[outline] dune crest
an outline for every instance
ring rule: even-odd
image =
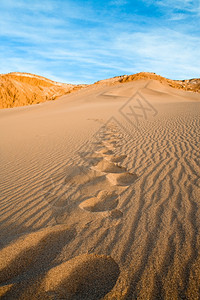
[[[200,79],[198,78],[189,79],[185,80],[172,80],[156,74],[157,73],[147,72],[142,72],[131,75],[126,75],[118,76],[104,80],[97,81],[95,84],[114,84],[123,83],[141,80],[155,80],[161,83],[162,84],[166,84],[171,87],[177,89],[181,89],[187,91],[198,92],[199,94],[200,90]]]
[[[106,79],[98,81],[93,84],[89,85],[85,84],[76,85],[56,82],[41,76],[33,74],[27,73],[14,72],[7,74],[0,74],[0,109],[5,108],[9,108],[28,105],[34,104],[38,104],[43,102],[51,100],[55,100],[60,97],[71,92],[75,92],[80,89],[86,87],[92,87],[96,85],[113,85],[121,83],[125,83],[135,81],[144,80],[148,81],[153,80],[157,81],[164,85],[167,85],[173,88],[187,91],[200,92],[200,79],[196,78],[187,80],[171,80],[156,74],[155,73],[143,72],[131,75],[124,75]]]

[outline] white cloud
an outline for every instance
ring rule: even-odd
[[[7,0],[3,2],[4,12],[0,19],[0,28],[2,39],[0,46],[0,58],[1,72],[19,71],[30,72],[67,82],[92,82],[102,78],[128,73],[133,73],[141,71],[153,71],[172,78],[199,77],[200,61],[200,41],[197,33],[190,34],[193,28],[197,25],[196,21],[184,24],[172,30],[174,22],[185,18],[186,14],[182,12],[169,11],[173,0],[155,1],[159,7],[166,8],[169,18],[160,19],[153,25],[150,17],[137,16],[132,15],[122,20],[117,20],[109,16],[101,18],[106,12],[95,11],[90,7],[83,7],[74,2],[64,1],[66,10],[61,11],[55,8],[57,1],[35,1],[32,7],[22,0],[16,1]],[[127,3],[123,0],[112,1],[117,7]],[[183,7],[192,10],[189,1],[183,0]],[[174,7],[182,6],[179,0],[174,2]],[[44,5],[49,2],[47,10],[45,12]],[[12,2],[14,7],[8,9]]]
[[[191,76],[190,74],[194,74],[193,76],[199,77],[200,61],[200,38],[180,33],[166,29],[162,29],[154,31],[153,30],[141,33],[123,34],[116,40],[115,48],[121,50],[122,56],[131,58],[136,68],[139,68],[144,71],[153,71],[173,78],[177,77],[181,78]]]
[[[192,13],[198,15],[200,14],[200,1],[198,0],[156,0],[152,2],[152,0],[146,0],[147,2],[151,1],[150,2],[155,4],[163,8],[164,9],[168,8],[171,11],[178,10],[187,12]]]
[[[187,15],[180,13],[171,13],[171,14],[168,20],[171,21],[180,21],[185,19],[186,17],[187,19]]]

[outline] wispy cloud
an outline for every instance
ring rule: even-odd
[[[185,19],[188,16],[199,17],[200,15],[200,1],[198,0],[174,0],[176,1],[170,0],[164,0],[166,1],[158,0],[153,1],[151,0],[143,0],[146,1],[150,4],[150,3],[156,5],[154,6],[158,6],[164,13],[169,14],[173,14],[182,15],[182,19],[184,15]]]
[[[57,80],[68,82],[93,82],[105,78],[127,73],[133,73],[141,71],[153,71],[172,78],[199,77],[200,61],[199,49],[200,43],[198,19],[186,21],[190,14],[196,14],[192,1],[183,1],[182,10],[178,11],[182,1],[175,1],[173,8],[171,0],[161,1],[144,0],[143,4],[132,5],[130,0],[124,0],[102,1],[100,5],[79,1],[46,0],[42,1],[35,0],[30,6],[30,2],[23,0],[2,0],[1,7],[3,11],[0,20],[0,74],[12,71],[19,71],[36,73]],[[159,11],[155,12],[155,4]]]
[[[164,29],[156,30],[157,31],[151,30],[143,33],[121,34],[116,41],[115,49],[121,49],[122,56],[128,57],[137,70],[139,69],[156,72],[168,77],[177,78],[189,77],[192,72],[195,76],[199,76],[199,67],[200,55],[199,51],[200,43],[200,38],[176,32],[176,31]]]
[[[176,1],[170,0],[162,1],[160,0],[156,0],[158,1],[154,1],[159,5],[164,7],[168,7],[173,10],[175,9],[188,11],[190,12],[199,13],[200,5],[200,4],[199,0],[174,0]]]

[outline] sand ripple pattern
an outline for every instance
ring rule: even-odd
[[[61,189],[57,191],[61,195],[59,205],[51,205],[44,198],[41,174],[35,176],[35,182],[28,189],[23,184],[19,184],[15,190],[8,191],[6,185],[1,186],[2,194],[2,199],[0,203],[1,227],[1,234],[5,237],[8,226],[12,229],[14,236],[32,228],[36,230],[46,226],[67,226],[72,234],[65,232],[63,240],[53,235],[53,239],[59,247],[57,254],[50,254],[50,267],[46,261],[47,274],[51,277],[60,261],[69,261],[74,258],[83,255],[104,255],[113,258],[109,262],[108,274],[112,274],[113,279],[106,290],[107,294],[101,296],[108,299],[200,299],[200,205],[199,152],[200,144],[198,104],[188,103],[179,105],[160,109],[157,117],[147,122],[140,122],[140,129],[131,128],[132,135],[128,135],[129,125],[126,132],[116,124],[105,127],[94,137],[79,149],[75,158],[76,166],[81,166],[80,173],[76,170],[71,184],[75,186],[69,202],[62,201],[62,191],[65,195],[64,183],[60,183]],[[21,263],[17,271],[11,269],[16,260],[10,259],[9,264],[9,272],[5,274],[5,268],[1,268],[3,293],[9,295],[19,283],[26,265]],[[64,165],[56,166],[52,164],[44,171],[48,174],[52,171],[60,176],[54,175],[58,183],[63,180]],[[37,252],[33,246],[37,260],[38,266],[42,253],[37,256]],[[76,180],[82,180],[78,191],[76,191]],[[41,277],[40,285],[46,286],[45,277]],[[24,249],[18,256],[23,258],[25,254]],[[53,296],[47,293],[45,297],[51,300]],[[31,170],[27,170],[27,177],[31,175]],[[30,288],[34,291],[34,279]],[[39,270],[35,270],[33,274],[40,274]],[[2,251],[8,246],[2,244]],[[106,258],[102,257],[103,265]],[[39,250],[43,245],[41,240]],[[63,299],[61,295],[56,298]],[[67,274],[67,279],[72,275]],[[95,261],[98,266],[99,260]]]

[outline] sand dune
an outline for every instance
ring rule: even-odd
[[[1,299],[155,299],[200,299],[200,228],[199,127],[200,97],[199,93],[174,88],[163,82],[150,78],[119,82],[120,78],[115,78],[115,83],[102,82],[61,97],[58,101],[0,111],[1,140],[0,225],[0,291]]]
[[[38,75],[26,73],[14,72],[7,74],[0,74],[0,109],[5,108],[9,108],[28,105],[37,104],[47,101],[51,100],[55,100],[64,95],[72,92],[76,92],[81,89],[85,87],[91,87],[88,85],[77,85],[61,83],[53,81]],[[175,89],[179,89],[187,91],[200,92],[200,80],[199,78],[187,80],[171,80],[158,75],[154,73],[143,72],[132,75],[125,75],[107,79],[96,82],[94,85],[100,84],[101,85],[115,85],[121,83],[135,81],[147,80],[151,80],[157,84],[161,82],[161,90],[163,90],[163,84],[171,87]],[[118,93],[116,93],[116,87],[113,91],[109,91],[109,93],[104,93],[104,97],[118,97]],[[158,92],[158,85],[153,92],[156,93]],[[148,88],[147,93],[152,92]],[[159,92],[161,96],[162,92]]]
[[[8,74],[4,74],[0,75],[0,87],[1,85],[0,94],[0,108],[6,108],[22,106],[27,105],[36,104],[50,100],[54,100],[63,95],[79,89],[84,85],[76,85],[60,83],[53,81],[37,75],[24,73],[10,73]]]

